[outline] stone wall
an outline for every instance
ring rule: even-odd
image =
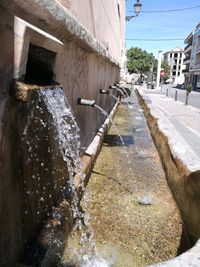
[[[54,80],[62,85],[80,128],[82,149],[84,151],[94,137],[105,118],[98,110],[89,107],[77,106],[77,97],[95,99],[97,103],[109,113],[114,104],[114,100],[108,96],[98,94],[101,88],[106,89],[112,84],[119,80],[119,54],[111,53],[71,16],[69,12],[58,6],[56,1],[33,1],[29,2],[10,0],[1,2],[0,7],[1,42],[0,53],[0,157],[0,220],[1,224],[0,237],[0,266],[13,266],[22,259],[24,250],[37,236],[49,212],[59,196],[60,191],[68,178],[66,166],[63,161],[55,138],[55,129],[50,125],[45,129],[40,127],[40,120],[34,118],[42,115],[36,110],[36,105],[43,110],[43,119],[49,122],[49,115],[43,103],[38,104],[36,93],[28,104],[15,99],[10,95],[10,87],[13,79],[23,79],[26,73],[30,43],[56,53],[54,68]],[[16,15],[41,28],[38,29],[24,21],[15,17]],[[55,6],[59,9],[57,13],[50,8]],[[47,153],[49,146],[52,153]]]
[[[103,0],[96,1],[92,0],[86,0],[82,1],[76,0],[59,0],[59,2],[71,12],[73,16],[77,18],[94,37],[102,44],[117,61],[121,61],[121,50],[125,48],[125,34],[124,30],[125,26],[125,0],[111,0],[107,1]]]

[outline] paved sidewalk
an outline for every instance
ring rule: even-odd
[[[177,90],[177,98],[179,102],[185,103],[186,97],[186,90],[181,89],[173,86],[167,85],[163,85],[162,90],[158,91],[156,90],[152,90],[148,89],[147,91],[152,93],[150,94],[157,94],[166,95],[166,92],[168,88],[168,94],[169,98],[175,99],[175,93]],[[194,91],[192,91],[189,96],[189,105],[200,109],[200,92]]]
[[[175,127],[176,129],[185,140],[190,147],[196,154],[199,158],[200,156],[200,109],[194,107],[188,106],[185,105],[185,104],[178,101],[175,101],[171,98],[166,97],[166,96],[159,93],[159,92],[147,90],[148,89],[144,89],[143,92],[150,99],[154,105],[158,107],[165,115],[168,119]]]

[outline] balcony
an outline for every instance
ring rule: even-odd
[[[199,71],[200,67],[200,63],[194,65],[193,70],[197,70],[198,69]]]
[[[185,47],[184,52],[186,55],[189,51],[190,53],[192,49],[192,46],[193,45],[189,44]]]
[[[195,51],[196,54],[200,53],[200,43],[199,41]]]
[[[189,73],[189,65],[188,68],[187,68],[183,70],[182,71],[183,74],[185,74]]]
[[[186,57],[183,61],[183,65],[184,64],[186,65],[190,63],[190,57]]]

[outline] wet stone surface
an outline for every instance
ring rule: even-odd
[[[132,98],[133,104],[133,108],[130,109],[126,103],[120,105],[114,119],[114,122],[122,137],[125,147],[123,147],[120,139],[117,135],[115,126],[111,128],[105,140],[103,146],[94,168],[88,184],[89,194],[89,210],[91,218],[90,223],[93,230],[96,247],[96,252],[99,257],[107,260],[109,266],[122,267],[140,267],[163,261],[174,257],[187,248],[182,220],[177,207],[170,190],[167,184],[165,175],[157,152],[148,129],[145,119],[135,95]],[[106,266],[108,265],[94,265],[97,266]]]

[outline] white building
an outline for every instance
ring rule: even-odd
[[[184,49],[177,47],[169,51],[164,53],[164,60],[168,62],[169,66],[170,64],[170,60],[172,59],[174,60],[174,64],[171,68],[171,72],[172,82],[174,84],[183,84],[184,82],[185,76],[184,78],[183,70],[185,69],[185,65],[184,65],[183,61],[185,57],[184,53]]]

